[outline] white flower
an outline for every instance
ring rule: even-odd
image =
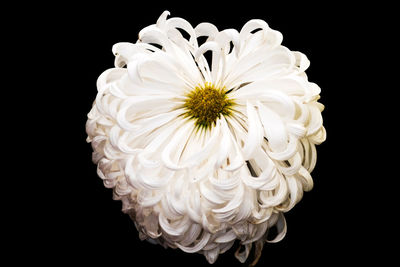
[[[254,242],[256,249],[256,261],[260,255],[264,242],[277,242],[285,236],[286,224],[283,214],[292,208],[314,184],[310,174],[316,163],[315,145],[324,141],[326,136],[321,117],[323,105],[318,102],[320,89],[316,84],[309,82],[305,73],[310,63],[304,54],[292,51],[281,45],[282,34],[267,27],[267,23],[261,20],[250,20],[239,32],[233,29],[219,31],[213,24],[203,23],[194,28],[185,20],[178,18],[167,19],[169,12],[165,11],[155,24],[141,30],[137,43],[119,43],[113,46],[116,67],[105,71],[97,81],[98,93],[87,122],[88,141],[93,145],[93,160],[98,166],[98,174],[104,181],[105,186],[114,189],[114,197],[123,201],[123,210],[132,217],[142,239],[185,251],[203,253],[211,264],[238,239],[244,248],[235,254],[242,263],[246,260]],[[267,230],[276,226],[279,234],[272,240],[267,240]],[[209,64],[204,54],[211,50],[212,57]],[[200,45],[197,38],[206,36],[206,41]]]

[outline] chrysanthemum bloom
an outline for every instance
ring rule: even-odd
[[[105,71],[97,80],[98,93],[92,109],[88,115],[87,132],[94,151],[93,160],[98,166],[98,174],[104,181],[105,186],[114,190],[114,198],[123,201],[123,211],[131,216],[139,232],[140,238],[191,253],[202,253],[211,264],[238,240],[241,245],[235,255],[242,263],[246,260],[254,242],[256,262],[265,242],[278,242],[286,234],[286,223],[283,214],[291,209],[314,184],[310,174],[316,163],[316,145],[324,141],[326,136],[321,115],[324,106],[318,102],[320,89],[315,83],[309,82],[305,73],[310,63],[304,54],[292,51],[281,45],[282,34],[267,27],[267,23],[261,20],[250,20],[239,32],[233,29],[220,31],[213,24],[203,23],[194,28],[185,20],[178,18],[166,19],[170,12],[163,12],[156,24],[143,28],[136,43],[119,43],[114,45],[115,67]],[[279,232],[275,238],[268,240],[267,230],[275,226]],[[205,37],[206,41],[200,45],[198,37]],[[210,60],[203,55],[210,50]]]

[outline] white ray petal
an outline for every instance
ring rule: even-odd
[[[219,32],[216,26],[210,23],[201,23],[195,27],[195,32],[197,37],[207,36],[207,37],[211,38],[210,41],[214,39],[214,36]]]
[[[252,157],[258,147],[260,147],[263,138],[262,129],[259,117],[254,107],[251,103],[247,102],[246,107],[247,105],[248,128],[248,133],[243,150],[243,154],[245,159],[248,159]]]
[[[183,246],[178,243],[175,244],[182,250],[188,253],[194,253],[200,250],[206,245],[209,240],[211,235],[208,233],[204,231],[202,237],[198,243],[192,247],[189,247]]]
[[[281,151],[285,149],[287,145],[287,135],[286,128],[280,117],[274,112],[264,105],[259,102],[257,104],[259,116],[264,130],[264,134],[268,141],[269,146],[275,151]]]
[[[157,27],[162,28],[164,28],[167,20],[167,18],[170,14],[170,12],[166,10],[166,11],[163,12],[158,19],[156,23]]]
[[[191,123],[186,123],[177,129],[175,134],[167,145],[162,152],[161,156],[162,160],[166,167],[172,170],[181,170],[188,167],[185,165],[181,165],[179,162],[179,156],[187,140],[187,134],[190,130],[194,128]]]

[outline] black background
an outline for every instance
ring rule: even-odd
[[[166,264],[173,266],[209,266],[204,256],[156,246],[139,240],[137,231],[129,217],[121,212],[121,203],[112,199],[112,191],[105,188],[96,173],[96,167],[91,161],[91,146],[85,142],[86,136],[85,128],[86,116],[96,95],[96,79],[105,70],[113,67],[114,57],[111,51],[112,45],[120,41],[136,42],[138,32],[147,25],[154,24],[163,10],[170,10],[171,16],[181,17],[187,20],[194,26],[202,22],[211,22],[220,29],[231,28],[240,29],[248,20],[256,18],[265,20],[271,28],[279,31],[284,35],[283,44],[291,50],[304,52],[312,63],[307,72],[310,81],[316,82],[322,89],[320,102],[327,106],[323,113],[327,136],[326,142],[317,147],[318,155],[317,165],[312,174],[314,181],[314,189],[304,194],[302,201],[292,210],[286,214],[288,233],[280,243],[265,245],[262,256],[257,266],[272,266],[293,263],[316,265],[355,263],[377,256],[368,252],[375,244],[368,222],[363,216],[377,210],[365,198],[361,204],[359,196],[368,194],[360,181],[364,176],[357,171],[358,157],[363,146],[354,140],[360,139],[356,134],[364,122],[362,109],[354,108],[355,101],[363,102],[364,89],[359,82],[367,73],[360,74],[355,71],[366,66],[359,60],[365,58],[365,45],[370,33],[365,27],[366,6],[351,6],[325,2],[312,5],[285,3],[278,5],[245,1],[219,3],[198,1],[179,5],[170,3],[159,4],[148,1],[148,3],[99,3],[87,6],[62,4],[47,7],[38,26],[44,34],[36,39],[43,49],[41,53],[45,56],[46,72],[52,79],[44,84],[42,91],[46,96],[40,109],[43,125],[50,126],[47,131],[41,131],[41,139],[35,145],[46,143],[47,157],[47,170],[39,176],[43,177],[40,188],[44,193],[36,192],[36,208],[25,208],[31,231],[23,239],[23,247],[30,247],[29,257],[45,262],[95,265],[100,263],[125,266],[160,266]],[[232,249],[219,257],[214,266],[244,266],[235,259]],[[40,127],[34,124],[30,127]]]

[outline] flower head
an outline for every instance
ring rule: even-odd
[[[313,182],[310,174],[316,163],[315,145],[325,141],[325,134],[321,114],[324,105],[318,103],[320,87],[308,81],[305,71],[309,65],[306,56],[299,52],[293,52],[281,45],[282,35],[271,29],[263,20],[250,20],[239,32],[233,29],[219,30],[211,23],[202,23],[194,28],[185,20],[178,18],[167,19],[169,12],[165,11],[155,24],[141,30],[137,43],[119,43],[114,46],[115,66],[101,74],[97,82],[98,93],[87,122],[88,142],[92,142],[94,162],[98,165],[98,174],[104,181],[106,187],[113,188],[115,198],[122,200],[124,212],[128,213],[134,221],[141,238],[185,251],[203,253],[211,264],[237,240],[245,247],[234,255],[241,261],[245,261],[254,242],[257,259],[265,242],[277,242],[285,236],[286,224],[283,214],[292,208],[302,197],[304,191],[312,190]],[[272,240],[267,240],[267,231],[272,227],[278,228],[278,235]],[[213,55],[208,61],[204,54],[210,50]],[[198,38],[206,36],[207,40],[200,45]],[[182,31],[188,34],[189,38],[183,38]]]

